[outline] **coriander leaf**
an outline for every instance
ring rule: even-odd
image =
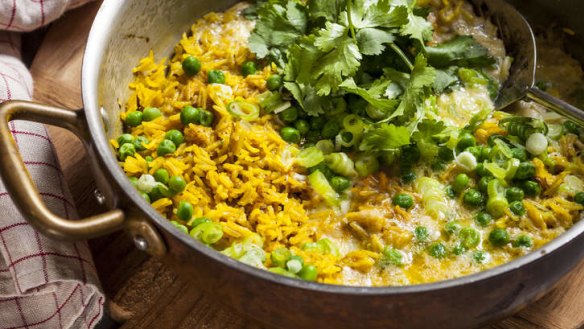
[[[415,59],[414,67],[410,76],[410,80],[398,107],[388,118],[382,121],[388,121],[394,118],[402,116],[411,116],[417,112],[423,111],[422,106],[423,100],[427,95],[429,87],[433,86],[436,75],[436,70],[428,65],[426,59],[422,54],[418,54]]]
[[[307,4],[308,9],[311,21],[317,21],[322,19],[333,22],[338,21],[339,15],[341,11],[345,8],[345,1],[341,0],[309,0]]]
[[[328,110],[332,108],[332,99],[329,97],[324,97],[317,95],[315,90],[312,86],[308,85],[299,84],[294,82],[284,82],[284,86],[292,95],[308,115],[313,116],[318,116],[325,113]]]
[[[312,77],[315,82],[318,95],[325,96],[337,91],[339,86],[346,76],[354,75],[358,70],[362,56],[357,45],[355,40],[346,35],[338,40],[337,47],[319,59]]]
[[[495,60],[489,54],[488,49],[479,44],[472,36],[458,36],[453,39],[433,47],[426,47],[426,53],[430,64],[436,67],[443,67],[455,65],[463,67],[482,67],[491,65],[495,63]]]
[[[309,84],[312,78],[313,68],[318,59],[322,54],[314,44],[315,35],[310,35],[310,36],[302,38],[299,43],[293,45],[289,48],[288,55],[288,63],[284,68],[285,81],[295,81],[302,84]]]
[[[449,88],[459,82],[459,80],[456,72],[459,69],[455,66],[444,69],[436,69],[436,77],[433,88],[437,93],[441,93]]]
[[[412,135],[412,139],[416,142],[421,153],[422,158],[429,161],[432,160],[438,156],[439,147],[433,137],[439,134],[446,129],[445,125],[442,121],[438,121],[431,119],[424,119],[417,125],[416,132]]]
[[[358,45],[360,50],[363,55],[378,55],[382,53],[385,48],[385,43],[389,43],[394,41],[396,39],[392,33],[382,30],[374,28],[365,28],[359,30],[356,35]]]
[[[317,48],[323,52],[329,52],[336,47],[338,42],[341,42],[346,35],[347,31],[347,27],[339,24],[328,22],[326,22],[325,29],[321,29],[318,35],[315,39],[314,43]]]
[[[306,8],[302,5],[294,1],[288,1],[285,6],[279,3],[269,2],[262,5],[256,9],[258,17],[255,27],[250,36],[248,44],[250,49],[259,59],[269,57],[277,63],[282,66],[284,62],[284,54],[287,48],[298,40],[307,31],[307,19]]]
[[[349,78],[340,85],[341,88],[347,92],[360,96],[366,101],[373,106],[379,110],[383,112],[388,113],[396,107],[398,103],[397,100],[380,98],[386,91],[391,83],[390,80],[383,79],[379,79],[373,82],[369,88],[369,89],[362,88],[356,85],[355,81],[351,78]]]
[[[360,144],[359,150],[364,151],[388,151],[397,149],[404,145],[410,144],[410,132],[406,127],[400,126],[398,127],[392,124],[382,123],[366,131]]]
[[[396,28],[400,27],[408,22],[408,10],[406,6],[392,6],[389,0],[370,1],[366,0],[355,0],[354,9],[351,13],[351,18],[354,26],[359,29],[368,28]]]
[[[431,39],[432,35],[432,25],[425,18],[414,15],[413,12],[410,11],[408,15],[408,23],[401,28],[400,33],[405,36],[409,36],[414,39],[419,41],[422,46],[424,46],[426,40]]]

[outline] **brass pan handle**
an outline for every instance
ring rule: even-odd
[[[61,127],[74,132],[83,142],[87,148],[90,138],[82,109],[73,111],[26,101],[10,101],[0,104],[0,175],[13,201],[30,224],[45,235],[62,240],[77,240],[88,239],[107,234],[122,228],[124,223],[124,213],[118,209],[112,210],[105,213],[74,221],[57,216],[47,208],[28,173],[11,133],[8,122],[15,119],[32,121]]]

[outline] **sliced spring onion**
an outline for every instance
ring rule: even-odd
[[[325,175],[318,170],[317,170],[308,176],[308,181],[311,186],[317,194],[321,196],[328,204],[334,206],[338,206],[340,201],[339,196],[336,192],[330,185]]]
[[[416,180],[415,185],[416,191],[422,195],[422,203],[427,214],[436,219],[446,218],[449,212],[450,213],[444,186],[438,181],[432,178],[426,177],[421,177]]]
[[[355,169],[359,176],[364,177],[369,175],[378,171],[380,166],[379,162],[376,156],[369,154],[364,154],[359,157],[355,163]]]
[[[471,153],[467,151],[460,153],[456,158],[456,164],[462,169],[467,172],[471,172],[475,169],[477,165],[477,161],[475,157],[472,153]]]
[[[350,114],[350,115],[345,116],[343,120],[343,126],[345,130],[352,133],[356,135],[362,134],[362,133],[364,129],[365,125],[360,117],[354,114]]]
[[[189,234],[195,239],[197,239],[204,243],[209,245],[217,242],[221,239],[223,235],[223,231],[221,225],[217,223],[211,222],[206,222],[197,226],[191,230]]]
[[[337,149],[341,149],[343,147],[349,147],[354,146],[357,142],[357,136],[353,133],[346,130],[342,130],[336,135],[335,140],[335,144],[337,147]]]
[[[321,140],[317,142],[315,146],[323,152],[323,154],[327,155],[333,153],[335,149],[334,143],[330,140]]]
[[[505,196],[505,189],[502,185],[498,179],[492,179],[488,184],[487,192],[489,197],[487,202],[486,207],[488,213],[495,218],[498,218],[504,214],[505,209],[509,206],[507,200]]]
[[[281,97],[281,94],[277,92],[271,92],[269,91],[259,95],[260,102],[260,106],[265,113],[271,113],[277,111],[276,113],[282,112],[291,106],[290,102],[284,102]]]
[[[152,175],[144,174],[138,180],[136,184],[137,188],[142,192],[146,193],[150,193],[155,187],[159,185],[159,182],[156,181]]]
[[[348,157],[348,155],[342,152],[337,153],[332,153],[325,156],[325,161],[327,166],[334,172],[340,175],[347,177],[354,178],[359,175],[355,169],[355,165],[353,161]]]
[[[304,149],[297,154],[296,159],[296,163],[304,168],[308,168],[313,167],[325,160],[324,153],[319,148],[315,147],[309,147]]]
[[[244,101],[234,101],[229,103],[227,107],[228,112],[233,116],[239,118],[249,121],[259,118],[260,109],[257,105]]]
[[[541,133],[537,133],[531,134],[528,138],[526,142],[526,148],[528,152],[535,156],[537,156],[543,153],[547,150],[548,144],[548,142],[546,136]]]

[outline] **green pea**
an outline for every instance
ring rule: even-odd
[[[438,242],[431,244],[428,249],[428,251],[431,256],[435,258],[440,259],[444,258],[447,254],[447,252],[446,247],[441,243]]]
[[[163,193],[161,191],[160,186],[156,186],[156,187],[152,189],[152,190],[149,194],[151,201],[155,201],[160,199],[164,197]]]
[[[224,84],[225,82],[225,75],[223,71],[217,70],[210,70],[208,73],[208,83],[213,84]]]
[[[270,91],[272,91],[279,89],[282,86],[283,82],[282,76],[278,75],[272,75],[267,79],[266,83],[267,87]]]
[[[493,177],[485,176],[486,177],[481,177],[478,184],[478,189],[483,193],[487,193],[488,187],[489,182],[493,179]]]
[[[454,159],[454,155],[453,150],[445,146],[441,146],[443,147],[440,147],[439,152],[438,154],[440,159],[446,162],[449,162],[453,160]]]
[[[135,147],[134,145],[130,143],[126,143],[126,144],[121,145],[119,149],[119,156],[121,161],[125,161],[128,156],[132,156],[135,155],[136,152]]]
[[[441,161],[436,161],[431,165],[431,169],[436,172],[438,172],[443,171],[446,167],[446,163],[445,163]]]
[[[563,123],[564,132],[578,135],[579,133],[579,129],[578,125],[575,122],[568,120]]]
[[[511,202],[509,205],[510,210],[516,215],[518,216],[522,216],[524,215],[526,211],[522,202],[520,201],[514,201],[515,202]]]
[[[489,235],[489,240],[492,245],[496,247],[501,247],[509,243],[510,239],[509,233],[504,229],[500,228],[495,228],[497,229],[492,230]]]
[[[146,193],[141,193],[141,195],[148,203],[152,203],[151,202],[150,196]]]
[[[297,120],[298,116],[298,109],[295,107],[291,107],[283,111],[278,115],[281,120],[287,123],[291,123]]]
[[[517,187],[512,187],[508,189],[507,189],[505,193],[506,193],[506,197],[509,202],[518,201],[519,201],[523,200],[524,196],[524,192],[521,188]]]
[[[144,159],[148,162],[151,162],[155,159],[151,156],[146,156]]]
[[[577,192],[574,197],[574,202],[578,203],[579,204],[584,205],[584,192]]]
[[[156,181],[166,185],[168,183],[170,176],[169,171],[163,168],[160,168],[155,171],[153,176]]]
[[[394,248],[390,246],[387,246],[383,249],[382,254],[383,255],[382,260],[381,260],[383,264],[391,264],[396,266],[400,266],[403,265],[403,254]]]
[[[205,110],[200,110],[200,124],[203,126],[207,127],[211,127],[213,123],[214,119],[214,115],[212,112]]]
[[[487,261],[488,255],[489,254],[484,251],[480,250],[473,252],[473,260],[478,263],[481,264],[485,263]]]
[[[409,144],[401,147],[400,161],[403,166],[410,166],[418,161],[421,157],[421,153],[417,146],[414,144]]]
[[[424,226],[419,226],[414,229],[414,235],[417,241],[425,241],[428,239],[429,235],[428,229]]]
[[[447,185],[445,189],[446,196],[450,198],[450,199],[454,199],[456,197],[456,193],[452,187],[451,185]]]
[[[514,148],[512,149],[511,149],[513,157],[514,158],[518,159],[521,161],[526,161],[528,157],[527,154],[526,150],[522,148]]]
[[[165,139],[172,141],[175,145],[177,147],[184,143],[184,135],[179,130],[173,129],[172,129],[165,134]]]
[[[337,121],[333,120],[325,123],[321,131],[321,134],[323,138],[329,139],[334,137],[340,132],[341,128],[341,127]]]
[[[142,151],[146,150],[146,144],[150,143],[149,142],[149,141],[146,137],[142,136],[139,136],[134,139],[133,143],[137,151]]]
[[[464,193],[463,198],[464,203],[465,203],[472,206],[479,206],[484,202],[484,198],[483,194],[479,191],[471,188]]]
[[[453,253],[454,254],[458,256],[464,254],[466,252],[466,248],[460,244],[456,244],[452,251]]]
[[[531,237],[523,234],[523,235],[518,236],[513,242],[512,240],[512,246],[516,248],[524,247],[526,248],[530,248],[533,246],[533,242]]]
[[[184,221],[189,221],[193,215],[193,207],[191,203],[184,201],[180,201],[177,209],[177,213],[176,213],[179,218]]]
[[[201,61],[193,56],[189,56],[184,59],[182,63],[182,67],[184,72],[187,76],[193,76],[199,73],[201,69]]]
[[[241,71],[243,76],[246,77],[249,75],[252,75],[256,73],[257,72],[257,68],[255,63],[252,61],[246,61],[241,67]]]
[[[351,181],[347,178],[340,176],[334,176],[330,181],[331,186],[335,191],[339,192],[339,193],[344,191],[350,187],[351,185]]]
[[[480,161],[490,160],[492,152],[492,148],[487,146],[483,146],[481,150],[481,154],[479,160]]]
[[[198,226],[204,223],[208,223],[212,221],[209,218],[205,217],[200,217],[195,219],[194,219],[191,225],[193,228]]]
[[[180,116],[181,123],[186,126],[187,125],[191,123],[194,124],[199,124],[201,119],[201,110],[203,109],[192,107],[194,106],[186,106],[182,108]]]
[[[528,196],[535,197],[533,196],[538,196],[541,192],[541,188],[538,182],[534,181],[525,181],[522,187],[525,195]],[[584,197],[583,200],[584,202]]]
[[[466,248],[469,249],[476,247],[480,242],[480,233],[475,229],[467,227],[460,230],[459,237],[461,240],[462,245]]]
[[[476,145],[476,140],[474,136],[470,133],[468,132],[464,132],[459,136],[458,141],[456,146],[459,151],[461,151]]]
[[[273,251],[272,252],[270,256],[272,264],[279,267],[284,268],[286,267],[286,264],[288,260],[292,257],[292,255],[289,249],[285,248],[280,248]]]
[[[316,281],[318,274],[317,268],[313,265],[304,265],[298,274],[298,276],[304,280],[309,281]]]
[[[176,151],[176,146],[172,141],[165,139],[159,145],[157,149],[157,152],[158,156],[163,156],[169,154],[170,154]]]
[[[477,160],[480,159],[482,152],[482,147],[480,146],[472,146],[467,148],[466,147],[465,151],[470,152]]]
[[[463,173],[459,173],[455,178],[452,184],[452,188],[453,188],[455,192],[462,192],[469,184],[469,180],[470,182],[468,175],[467,175]]]
[[[336,176],[334,172],[327,166],[326,165],[324,161],[317,165],[308,169],[309,174],[313,173],[314,171],[318,170],[329,180]]]
[[[139,111],[134,111],[127,113],[125,120],[126,125],[133,127],[139,126],[142,122],[143,118],[143,113]]]
[[[283,140],[290,143],[296,143],[300,142],[301,137],[299,132],[296,128],[290,127],[284,127],[280,130],[280,134]]]
[[[402,171],[401,178],[402,183],[407,184],[411,183],[412,182],[416,179],[416,175],[415,172],[410,169]]]
[[[492,176],[490,171],[486,168],[485,169],[484,163],[478,163],[475,169],[475,173],[480,176],[483,177],[488,177]]]
[[[124,144],[129,143],[133,143],[134,139],[133,135],[129,134],[122,134],[117,140],[118,144],[120,147]]]
[[[299,132],[301,136],[304,136],[309,132],[310,128],[310,124],[305,120],[304,120],[300,119],[302,120],[297,120],[295,123],[295,127]]]
[[[324,116],[321,116],[317,117],[312,117],[310,121],[311,130],[318,130],[320,131],[324,126],[327,121],[327,120]]]
[[[459,221],[455,220],[453,221],[451,221],[445,224],[444,229],[445,232],[449,235],[454,235],[458,233],[461,229],[461,225]]]
[[[518,167],[514,177],[515,179],[522,180],[531,178],[535,176],[535,166],[530,162],[521,162]]]
[[[393,204],[400,207],[404,209],[408,209],[412,207],[414,203],[413,197],[408,194],[402,193],[401,193],[394,195],[394,196],[392,200]]]
[[[143,121],[151,121],[161,116],[162,115],[160,110],[158,108],[154,107],[148,107],[143,110]]]
[[[479,226],[484,227],[488,226],[493,220],[492,216],[488,213],[483,211],[480,211],[475,217],[475,221]]]
[[[176,193],[174,194],[184,191],[184,190],[186,186],[186,182],[182,176],[173,176],[169,178],[168,186],[171,192]]]

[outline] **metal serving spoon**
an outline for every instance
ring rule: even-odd
[[[564,101],[550,95],[534,86],[537,57],[535,37],[529,24],[523,16],[512,6],[503,0],[471,0],[481,15],[490,19],[498,27],[500,35],[505,45],[508,55],[513,56],[513,62],[508,80],[503,84],[498,97],[494,103],[497,110],[523,99],[529,99],[576,122],[580,125],[584,125],[584,111],[573,106]]]

